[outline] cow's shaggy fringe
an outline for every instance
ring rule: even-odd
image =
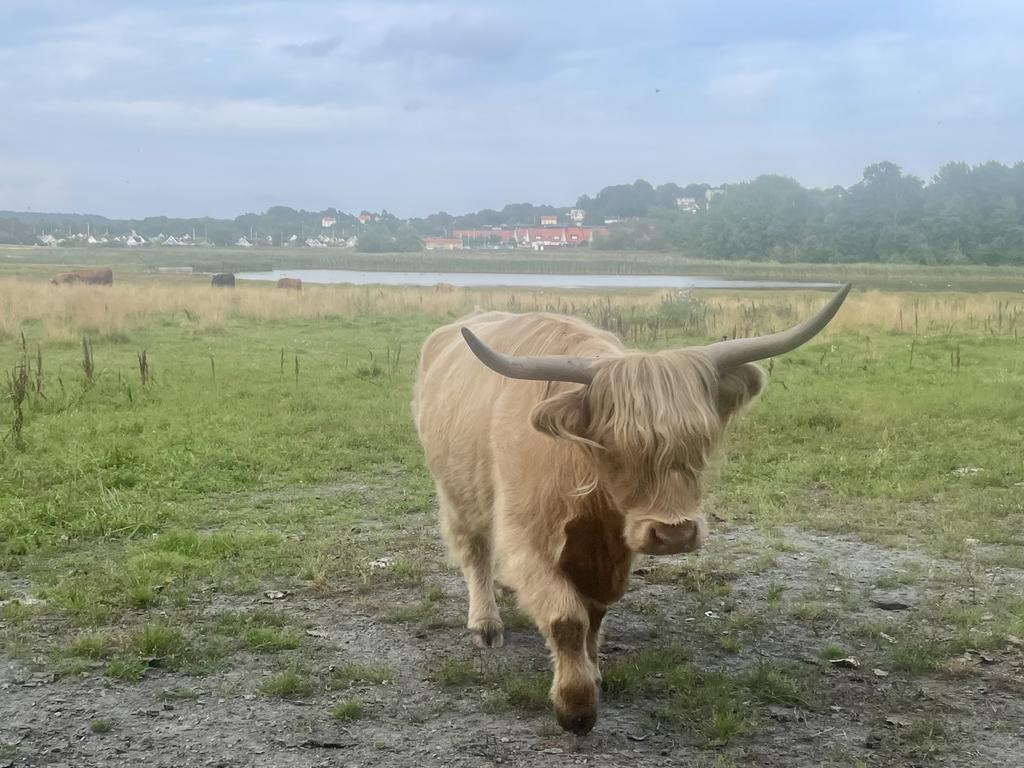
[[[601,446],[614,447],[614,453],[628,463],[623,474],[636,480],[638,496],[656,498],[661,494],[663,481],[672,472],[684,473],[692,483],[696,483],[715,448],[722,426],[713,398],[718,389],[718,373],[709,359],[696,350],[672,350],[653,355],[626,354],[601,366],[590,388],[591,419],[587,435]]]

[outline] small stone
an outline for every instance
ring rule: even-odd
[[[860,667],[859,661],[852,657],[847,657],[845,658],[833,659],[829,660],[830,665],[841,668],[856,669]]]
[[[870,601],[871,605],[882,610],[891,611],[900,611],[909,609],[911,606],[907,603],[897,599],[879,598],[872,598]]]
[[[957,477],[968,477],[975,476],[984,471],[982,468],[976,467],[957,467],[950,473]]]

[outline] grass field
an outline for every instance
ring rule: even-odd
[[[9,376],[0,406],[0,622],[0,764],[36,765],[55,743],[75,765],[170,757],[188,748],[257,765],[306,765],[341,748],[356,762],[441,765],[445,754],[469,754],[468,764],[559,764],[573,750],[600,764],[658,764],[668,753],[697,765],[1016,765],[1024,743],[1024,396],[1024,299],[1011,293],[856,293],[826,336],[772,363],[768,395],[734,430],[705,505],[718,521],[707,550],[696,556],[638,560],[631,593],[610,618],[601,720],[591,738],[561,736],[546,709],[547,657],[538,637],[510,602],[503,605],[510,647],[484,654],[464,637],[464,591],[457,573],[446,566],[436,531],[433,492],[411,424],[409,402],[418,346],[431,329],[474,306],[570,311],[618,332],[638,347],[659,348],[778,328],[821,304],[823,293],[612,294],[310,287],[300,295],[257,286],[219,292],[191,281],[130,280],[110,288],[54,288],[37,279],[0,279],[0,366]]]

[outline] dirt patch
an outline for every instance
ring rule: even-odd
[[[549,667],[540,636],[512,611],[504,649],[477,651],[464,630],[465,593],[459,576],[445,565],[432,517],[414,513],[402,535],[417,531],[424,543],[415,553],[416,572],[394,573],[396,560],[385,562],[356,583],[293,584],[279,597],[218,595],[165,618],[182,625],[273,608],[302,636],[299,649],[275,655],[251,651],[233,654],[207,675],[151,668],[138,683],[116,681],[96,672],[57,678],[46,664],[47,637],[35,637],[33,654],[5,662],[0,672],[0,766],[365,766],[764,765],[768,766],[911,765],[1018,766],[1024,747],[1024,655],[1018,646],[959,649],[954,657],[941,656],[943,638],[957,630],[940,606],[978,606],[982,631],[986,605],[1024,584],[1024,574],[1008,567],[978,571],[968,562],[946,561],[790,528],[772,537],[751,528],[721,524],[700,556],[638,560],[629,596],[609,614],[603,647],[605,669],[624,668],[645,651],[651,658],[642,675],[605,694],[596,729],[585,739],[565,735],[536,698]],[[663,681],[679,671],[668,660],[677,647],[686,650],[699,687],[712,675],[726,683],[743,725],[721,739],[709,739],[704,725],[675,716],[688,694]],[[797,692],[784,696],[732,683],[767,668],[781,670]],[[941,644],[915,668],[896,651],[927,636]],[[267,681],[289,669],[306,682],[286,697],[267,694]],[[349,703],[356,720],[331,716],[340,701]],[[386,668],[388,680],[368,679],[370,668]],[[834,664],[830,656],[854,658],[855,665]],[[516,680],[532,681],[529,691],[515,687]]]

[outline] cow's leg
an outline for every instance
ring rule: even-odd
[[[518,590],[520,603],[536,624],[544,636],[554,660],[554,675],[550,694],[558,722],[565,730],[581,735],[588,733],[597,721],[598,687],[595,679],[594,666],[588,653],[588,639],[591,621],[586,605],[574,588],[560,575],[537,563],[533,564],[534,568],[524,572],[531,575]]]
[[[472,633],[472,643],[478,647],[500,647],[503,643],[503,625],[495,598],[493,537],[490,521],[472,509],[453,504],[449,496],[439,486],[438,495],[442,530],[450,550],[460,565],[468,591],[469,603],[467,626]]]
[[[586,644],[588,657],[592,664],[595,679],[599,686],[602,679],[599,663],[599,650],[601,639],[601,625],[606,612],[605,607],[592,603],[588,607],[589,625]]]

